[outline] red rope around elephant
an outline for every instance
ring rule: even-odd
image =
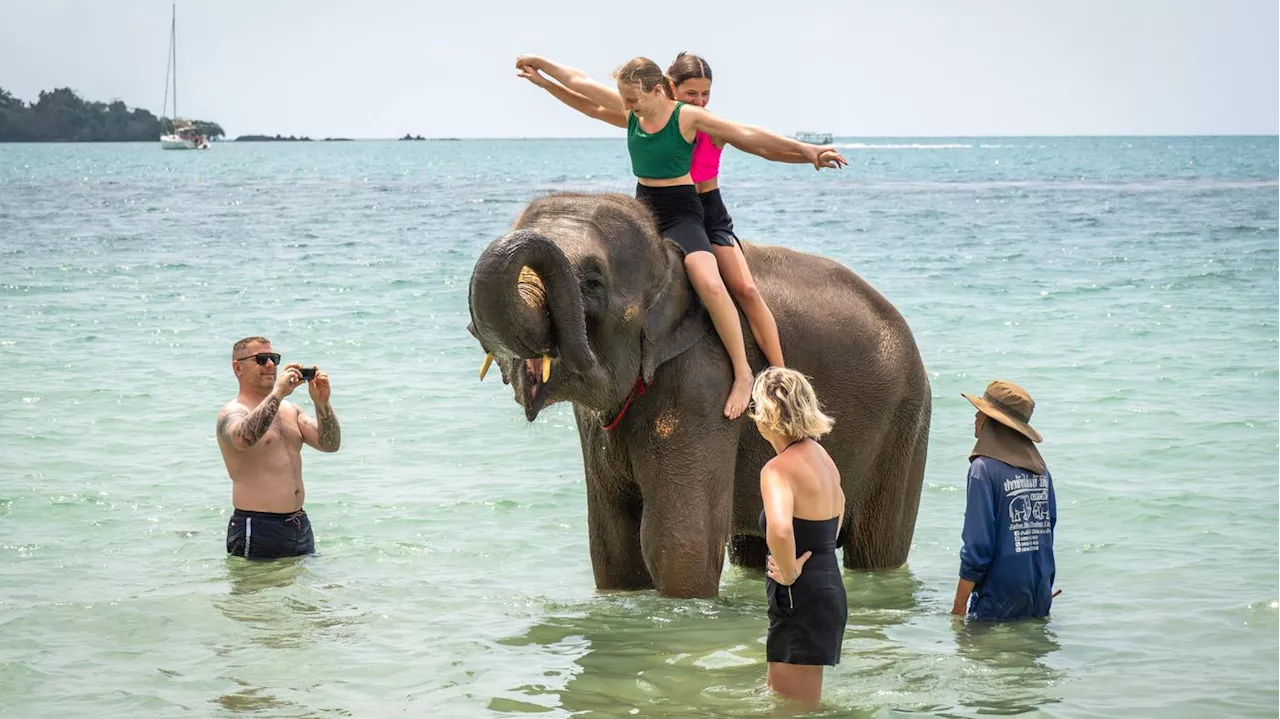
[[[636,383],[616,417],[608,424],[602,427],[605,431],[609,431],[613,429],[618,425],[625,415],[630,405],[637,394],[644,395],[646,390],[642,377],[637,377]]]

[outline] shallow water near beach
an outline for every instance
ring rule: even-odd
[[[476,382],[483,353],[466,331],[470,267],[529,199],[552,190],[633,190],[622,140],[470,141],[222,144],[205,153],[160,152],[155,145],[0,145],[0,577],[0,715],[135,716],[772,716],[779,708],[763,691],[765,599],[760,575],[728,566],[718,599],[693,601],[595,591],[589,561],[581,457],[570,408],[556,405],[530,426],[500,381]],[[1278,660],[1278,198],[1277,138],[838,138],[852,166],[822,174],[726,151],[721,173],[726,201],[742,238],[826,255],[850,266],[888,297],[911,324],[933,384],[933,431],[918,524],[908,566],[882,573],[845,573],[850,609],[841,665],[826,672],[824,716],[1276,716]],[[956,574],[973,409],[960,396],[1000,376],[1032,392],[1060,507],[1056,544],[1059,596],[1050,620],[1000,626],[955,624],[948,615]],[[265,333],[287,360],[318,364],[330,374],[344,442],[338,455],[304,454],[307,501],[320,552],[303,559],[253,565],[224,555],[230,488],[213,437],[215,412],[236,391],[228,360],[232,342]]]

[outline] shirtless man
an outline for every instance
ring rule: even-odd
[[[323,452],[337,452],[341,439],[340,425],[329,403],[330,387],[327,375],[316,368],[307,386],[316,412],[315,420],[286,399],[304,379],[303,366],[289,362],[277,378],[280,356],[265,337],[247,337],[233,345],[232,368],[239,381],[239,395],[223,407],[218,416],[216,428],[218,443],[232,483],[233,512],[227,531],[227,553],[253,559],[266,559],[314,553],[314,538],[309,520],[302,508],[305,496],[302,475],[301,447],[303,443]]]

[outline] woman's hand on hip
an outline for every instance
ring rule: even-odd
[[[778,566],[773,556],[769,555],[767,559],[767,576],[779,584],[785,586],[789,586],[799,579],[802,572],[802,567],[812,555],[812,551],[807,551],[795,559],[795,574],[791,577],[784,577],[782,571]]]

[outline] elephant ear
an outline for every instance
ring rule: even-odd
[[[641,367],[643,380],[646,386],[650,385],[658,367],[693,347],[708,332],[707,318],[702,305],[683,271],[683,263],[678,256],[679,250],[674,250],[675,258],[669,252],[665,282],[646,309],[642,337]]]

